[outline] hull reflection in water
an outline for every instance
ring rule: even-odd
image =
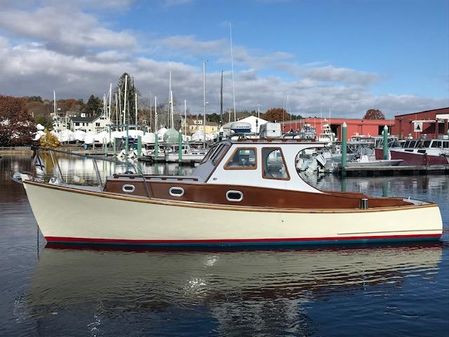
[[[41,331],[63,324],[54,321],[64,321],[69,316],[73,322],[67,326],[79,332],[93,324],[97,332],[107,333],[122,324],[132,324],[134,331],[158,333],[164,334],[197,331],[199,335],[212,331],[223,335],[232,334],[243,335],[256,332],[278,335],[311,335],[317,328],[305,307],[314,300],[330,297],[334,295],[364,291],[375,286],[400,288],[407,277],[430,279],[437,273],[442,253],[442,246],[438,244],[419,246],[404,246],[346,249],[321,249],[294,251],[195,252],[138,252],[44,249],[35,273],[27,303],[31,316],[38,320]]]

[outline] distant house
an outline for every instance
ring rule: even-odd
[[[93,132],[97,133],[107,129],[108,126],[112,124],[109,118],[103,115],[88,116],[83,113],[80,114],[82,115],[78,116],[71,117],[70,122],[71,129],[73,132],[79,130],[87,132]]]
[[[206,121],[205,127],[204,127],[203,123],[203,119],[187,118],[187,122],[183,119],[182,118],[181,125],[181,131],[184,132],[184,130],[185,126],[187,130],[187,134],[191,135],[198,131],[202,131],[205,129],[205,133],[208,134],[213,134],[218,132],[218,124],[216,123]]]

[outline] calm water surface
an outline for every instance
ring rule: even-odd
[[[376,195],[395,195],[435,201],[440,204],[446,231],[442,243],[409,245],[327,248],[293,250],[210,252],[135,252],[57,249],[45,248],[43,239],[37,235],[37,227],[22,187],[8,179],[13,172],[31,170],[29,157],[4,156],[0,163],[0,336],[303,336],[449,336],[449,176],[436,176],[347,179],[343,182],[332,175],[313,181],[319,188],[363,192]],[[92,162],[61,158],[61,168],[64,176],[79,183],[95,183],[96,177],[92,170]],[[108,163],[99,163],[103,178],[112,172],[127,169]],[[159,166],[158,173],[177,174],[178,168]],[[47,177],[56,172],[47,158]],[[150,172],[155,169],[143,166],[144,171]],[[181,172],[190,173],[188,167]]]

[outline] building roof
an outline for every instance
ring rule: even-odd
[[[397,115],[394,117],[400,117],[414,115],[424,113],[438,112],[447,111],[449,112],[449,107],[443,107],[445,108],[440,108],[427,110],[415,112],[404,114]]]
[[[100,118],[100,115],[95,115],[97,116],[91,116],[85,117],[77,116],[71,117],[71,121],[74,122],[85,122],[90,123],[96,120],[96,119]]]

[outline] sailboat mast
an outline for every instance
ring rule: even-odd
[[[157,105],[157,96],[155,96],[154,99],[154,114],[155,112],[154,117],[154,131],[156,134],[158,130],[157,128],[158,126],[158,122]],[[157,138],[157,133],[156,135]]]
[[[108,115],[108,119],[111,120],[111,114],[112,110],[111,112],[112,106],[111,108],[112,100],[112,83],[110,83],[109,92],[109,104]]]
[[[232,86],[233,106],[233,116],[235,122],[236,120],[236,112],[235,93],[235,89],[234,70],[234,65],[233,52],[232,33],[232,26],[230,22],[229,24],[230,42],[231,62],[231,68],[232,82]]]
[[[121,87],[119,87],[118,90],[118,100],[119,110],[117,110],[118,118],[117,116],[118,121],[117,124],[121,123],[122,121],[122,106],[121,91]]]
[[[188,101],[184,100],[184,135],[186,139],[187,133],[187,102]]]
[[[174,116],[173,99],[173,93],[174,92],[170,91],[170,120],[171,128],[174,128]]]
[[[56,94],[54,89],[53,94],[53,112],[56,117],[57,106],[56,103]]]
[[[126,124],[126,116],[127,100],[127,89],[128,75],[125,75],[125,80],[124,97],[124,105],[123,114],[124,112],[123,120],[123,124]]]
[[[204,142],[206,139],[206,62],[203,62],[203,130]]]
[[[116,125],[120,124],[119,123],[119,109],[118,96],[116,92],[115,94],[115,117]]]
[[[219,126],[221,127],[223,123],[223,69],[221,72],[221,79],[220,96],[220,121]]]
[[[135,119],[136,129],[137,131],[138,119],[138,106],[137,108],[138,100],[137,93],[135,93]]]

